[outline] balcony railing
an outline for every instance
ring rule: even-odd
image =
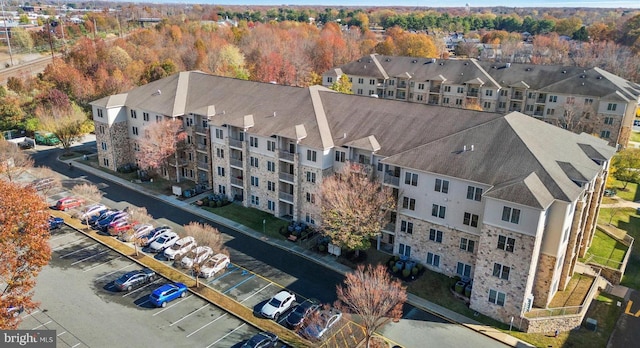
[[[181,158],[177,160],[177,166],[182,167],[182,166],[186,166],[188,163],[186,159]],[[170,161],[169,159],[169,165],[175,167],[176,165],[176,161],[175,159],[171,159]]]
[[[429,92],[434,93],[440,93],[441,91],[441,86],[433,86],[429,88]]]
[[[244,187],[244,183],[242,178],[231,177],[231,184],[237,186]]]
[[[208,130],[208,127],[196,126],[195,125],[195,129],[197,133],[207,134]]]
[[[524,96],[524,94],[522,93],[514,93],[511,97],[512,100],[523,100]]]
[[[202,161],[198,161],[197,164],[198,168],[204,169],[208,171],[210,168],[210,163],[208,162]]]
[[[229,146],[237,148],[242,149],[243,145],[243,141],[236,139],[232,138],[228,138],[229,142]]]
[[[383,230],[393,232],[395,232],[395,228],[396,224],[395,222],[390,222],[386,224],[385,224],[383,228]]]
[[[279,151],[279,155],[280,159],[287,160],[293,162],[295,157],[295,154],[287,151]]]
[[[399,186],[399,177],[392,175],[388,173],[385,173],[384,176],[384,183],[387,184],[395,186]]]
[[[196,149],[202,151],[207,151],[207,145],[201,143],[197,143],[196,145]]]
[[[471,90],[467,92],[467,96],[470,97],[478,97],[478,91],[476,90]]]
[[[243,167],[243,161],[239,159],[231,158],[230,159],[230,165],[241,168]]]
[[[286,193],[284,192],[280,192],[279,194],[279,198],[285,201],[292,203],[294,203],[294,198],[293,194]]]
[[[284,172],[280,172],[279,175],[279,179],[282,180],[287,181],[293,183],[294,181],[294,175],[289,173]]]
[[[545,103],[546,99],[547,98],[537,98],[536,101],[536,103]]]

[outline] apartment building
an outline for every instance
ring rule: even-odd
[[[517,111],[579,133],[586,132],[607,140],[611,146],[627,146],[636,111],[640,102],[640,85],[623,79],[602,69],[564,66],[485,62],[473,59],[449,60],[391,56],[372,54],[323,73],[322,82],[328,88],[343,74],[347,75],[352,84],[353,93],[416,103],[481,110],[505,114],[509,112]]]
[[[226,195],[243,205],[271,213],[275,216],[321,226],[319,190],[323,179],[337,171],[347,162],[359,162],[383,185],[390,186],[398,200],[398,210],[389,214],[389,220],[375,244],[379,249],[411,258],[440,273],[472,278],[474,282],[470,308],[504,322],[520,317],[533,307],[546,307],[556,292],[564,288],[591,242],[610,161],[615,151],[605,140],[583,133],[576,134],[515,111],[505,115],[475,110],[451,108],[337,93],[320,86],[301,88],[230,79],[197,72],[183,72],[136,88],[126,93],[103,98],[92,103],[100,165],[112,169],[135,161],[136,144],[150,123],[165,118],[180,118],[191,137],[180,149],[178,158],[164,174],[168,176],[174,173]]]

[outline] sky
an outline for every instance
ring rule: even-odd
[[[192,3],[226,5],[271,5],[275,6],[290,5],[310,5],[333,6],[347,6],[351,7],[366,6],[396,6],[419,7],[463,7],[468,3],[473,7],[494,7],[498,6],[519,7],[581,7],[604,8],[640,8],[640,0],[569,0],[565,1],[543,0],[538,1],[524,0],[478,0],[474,1],[464,0],[392,0],[388,1],[372,0],[351,0],[347,1],[343,0],[138,0],[134,2],[167,3]]]

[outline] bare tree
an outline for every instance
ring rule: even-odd
[[[135,224],[145,224],[149,223],[153,221],[153,217],[148,213],[146,207],[133,207],[128,210],[130,218]],[[134,245],[135,255],[138,256],[138,246],[141,245],[146,236],[137,236],[134,234],[132,241]],[[133,233],[131,230],[126,233]]]
[[[54,171],[47,167],[41,166],[33,169],[29,172],[33,175],[38,179],[47,179],[49,184],[42,186],[40,191],[43,196],[48,196],[49,193],[55,188],[61,187],[61,179],[58,173]]]
[[[72,187],[71,191],[73,195],[83,198],[87,203],[97,203],[101,200],[103,193],[96,186],[91,184],[83,183],[84,184],[79,184]],[[86,221],[87,228],[89,228],[89,218]]]
[[[375,266],[369,265],[365,268],[362,264],[353,272],[347,273],[343,285],[337,285],[337,298],[336,307],[346,312],[355,314],[361,318],[365,333],[368,348],[371,338],[378,329],[391,320],[399,320],[402,316],[402,307],[407,298],[406,288],[396,279],[392,279],[384,266],[379,264]]]
[[[19,149],[17,145],[4,139],[0,139],[0,174],[4,175],[8,181],[12,182],[18,178],[24,173],[33,167],[34,163],[33,159],[25,153]]]
[[[583,132],[594,135],[602,124],[601,118],[597,113],[592,104],[585,104],[582,100],[576,101],[575,99],[571,99],[564,104],[562,108],[562,114],[554,118],[551,118],[552,124],[578,134]]]
[[[177,119],[168,119],[154,123],[145,129],[145,134],[140,143],[140,151],[136,152],[136,157],[141,168],[146,169],[152,169],[156,170],[162,167],[168,167],[171,161],[172,157],[176,167],[176,181],[180,181],[179,169],[178,146],[186,139],[187,135],[183,130],[183,126],[181,121]]]
[[[321,185],[322,229],[323,234],[330,237],[333,243],[350,250],[355,250],[357,255],[360,250],[367,250],[370,246],[370,239],[379,235],[385,221],[386,211],[395,209],[396,202],[391,189],[383,186],[373,180],[368,176],[364,166],[347,162],[342,171],[331,177],[324,179]]]
[[[198,246],[209,246],[214,252],[214,254],[219,253],[229,254],[223,244],[224,242],[223,237],[217,229],[209,225],[195,222],[191,222],[190,224],[184,226],[184,231],[187,236],[192,236],[196,242]],[[201,264],[194,262],[191,268],[191,270],[195,276],[196,280],[196,287],[199,287],[199,279],[198,275],[200,271]],[[194,258],[198,258],[196,253]]]

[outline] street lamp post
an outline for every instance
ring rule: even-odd
[[[4,27],[9,53],[11,66],[13,66],[13,61],[11,45],[10,43],[9,30],[7,26],[6,16],[4,8],[4,1],[0,1],[1,8],[2,10],[2,14],[4,22]]]

